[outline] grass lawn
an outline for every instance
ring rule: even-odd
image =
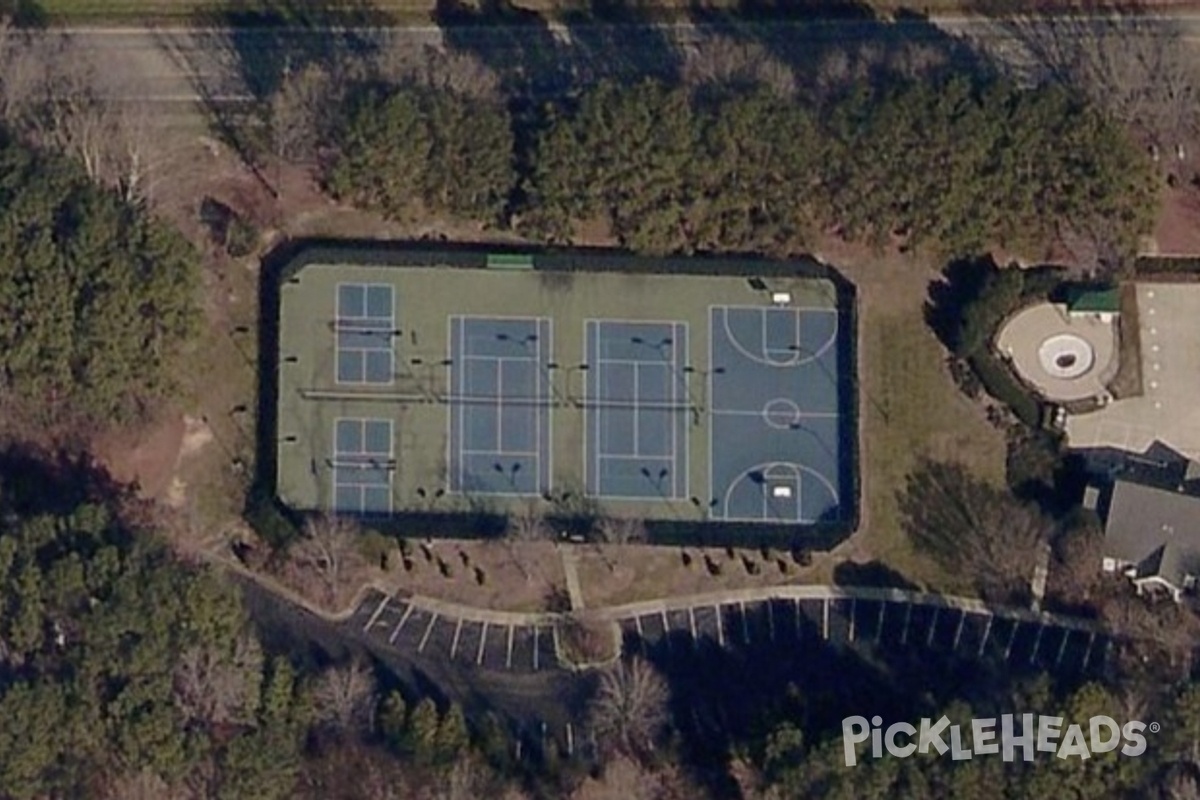
[[[961,395],[944,366],[945,352],[915,308],[912,312],[865,319],[861,356],[862,383],[865,390],[862,433],[863,449],[864,530],[860,534],[868,553],[915,582],[949,590],[966,590],[965,586],[912,549],[900,524],[896,493],[903,488],[907,474],[921,455],[963,462],[978,474],[999,481],[1003,479],[1004,447],[1003,437],[987,423],[981,408]]]

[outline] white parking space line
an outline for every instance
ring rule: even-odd
[[[885,610],[887,606],[887,602],[880,602],[880,609],[877,624],[876,636],[874,641],[877,643],[881,641],[881,639],[883,628],[883,623],[885,615]]]
[[[1054,668],[1058,667],[1064,654],[1067,643],[1073,631],[1068,630],[1065,631],[1054,663]]]
[[[912,607],[912,603],[907,603],[905,606],[905,616],[900,644],[903,646],[907,644],[909,625],[911,617]]]
[[[456,623],[454,635],[450,652],[450,657],[452,660],[455,656],[459,643],[461,631],[463,624],[463,619],[459,618]]]
[[[663,635],[668,652],[672,649],[671,638],[671,630],[665,608],[660,613],[664,632]]]
[[[740,601],[739,603],[740,611],[741,625],[743,636],[743,642],[746,646],[750,644],[750,639],[748,625],[748,619],[746,611],[745,603]]]
[[[770,642],[775,640],[775,630],[773,608],[773,603],[769,599],[766,603],[768,627],[768,634]]]
[[[433,613],[428,624],[423,634],[416,652],[421,653],[426,645],[435,624],[439,618],[439,614]]]
[[[386,607],[390,599],[390,596],[385,595],[378,606],[362,629],[365,632],[371,628]]]
[[[718,605],[714,607],[716,619],[718,642],[719,646],[723,648],[725,647],[724,629],[721,610],[721,606]]]
[[[823,620],[822,633],[823,639],[828,640],[829,636],[828,632],[829,628],[829,599],[825,598],[823,602]]]
[[[1093,632],[1090,637],[1085,652],[1082,663],[1082,668],[1086,668],[1093,648],[1096,634]]]
[[[511,669],[512,663],[513,642],[514,636],[514,626],[510,625],[508,627],[506,662],[506,667]]]
[[[388,640],[389,644],[393,644],[405,623],[406,623],[412,612],[414,607],[411,605],[407,606],[403,615],[390,636]]]
[[[533,628],[533,657],[532,661],[534,671],[538,670],[539,666],[539,628],[535,625]]]
[[[488,632],[489,623],[485,620],[482,624],[479,643],[477,650],[476,664],[481,666],[484,653],[485,645]]]
[[[956,652],[958,647],[962,632],[964,627],[967,614],[965,611],[960,611],[960,620],[957,627],[952,648],[952,652]]]
[[[1038,632],[1035,638],[1034,646],[1033,646],[1029,660],[1030,665],[1031,664],[1035,663],[1036,655],[1040,646],[1040,642],[1045,628],[1045,624],[1039,626]]]
[[[693,607],[689,606],[688,610],[690,627],[692,639],[693,647],[698,647],[698,641],[694,611]]]
[[[977,658],[983,655],[987,641],[989,637],[994,617],[993,615],[989,615],[985,626],[985,630],[980,643],[977,654]]]
[[[855,616],[857,599],[852,597],[851,604],[848,637],[848,641],[853,642],[855,639]]]
[[[1013,644],[1015,640],[1015,636],[1020,626],[1020,622],[1015,620],[1014,619],[1011,635],[1004,652],[1003,660],[1007,662],[1009,658]]]
[[[939,616],[940,607],[935,606],[934,611],[933,618],[930,624],[928,633],[926,639],[926,647],[931,647]]]

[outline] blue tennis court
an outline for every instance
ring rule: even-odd
[[[711,358],[709,373],[711,406],[710,453],[709,464],[714,503],[712,518],[733,521],[761,521],[811,523],[836,519],[840,512],[839,470],[841,454],[839,409],[838,318],[836,310],[787,307],[717,307],[710,308]]]
[[[337,286],[336,337],[336,381],[341,384],[389,384],[393,382],[394,368],[393,334],[396,330],[394,288],[386,284],[362,284],[344,283]]]
[[[352,514],[386,514],[392,512],[393,482],[395,469],[393,428],[391,419],[360,419],[342,418],[335,421],[332,453],[333,509],[338,512]]]
[[[609,320],[586,320],[585,325],[586,360],[588,364],[585,401],[585,486],[588,495],[608,499],[672,499],[688,497],[687,455],[688,426],[694,412],[684,369],[687,357],[687,325],[681,322],[640,322]]]
[[[546,318],[504,318],[455,316],[450,318],[449,487],[451,491],[476,494],[541,495],[551,488],[550,439],[550,385],[547,368],[551,345],[551,321]]]

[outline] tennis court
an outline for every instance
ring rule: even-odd
[[[551,321],[547,318],[450,317],[450,362],[451,390],[449,398],[449,487],[451,491],[503,495],[540,495],[550,489],[550,395],[545,354],[551,351]]]
[[[688,425],[691,415],[684,367],[687,361],[687,327],[685,323],[606,320],[586,320],[586,446],[585,482],[589,496],[611,499],[686,498],[688,493],[687,458]]]
[[[522,255],[448,251],[389,254],[323,251],[281,284],[277,450],[279,495],[290,507],[366,515],[446,513],[448,526],[517,513],[553,519],[624,519],[657,523],[670,536],[792,536],[798,526],[822,523],[814,538],[854,518],[854,467],[852,354],[840,285],[809,263],[695,259],[650,262],[612,254]]]
[[[714,306],[710,309],[711,365],[710,483],[715,501],[712,517],[729,521],[765,521],[814,523],[837,513],[840,503],[838,481],[840,435],[837,349],[838,315],[834,309]]]
[[[334,429],[333,457],[330,463],[332,475],[334,507],[358,514],[384,514],[392,512],[392,488],[395,468],[393,427],[391,420],[336,419]]]

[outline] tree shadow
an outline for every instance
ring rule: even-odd
[[[987,78],[996,74],[993,65],[977,49],[933,24],[925,15],[903,9],[888,19],[865,3],[848,0],[742,0],[734,9],[713,9],[693,1],[691,17],[704,34],[759,44],[774,58],[805,80],[798,84],[801,95],[818,102],[838,96],[861,85],[883,86],[901,79],[941,79],[964,74]]]
[[[225,0],[221,4],[196,14],[186,30],[156,29],[152,34],[158,47],[186,77],[215,135],[233,150],[274,198],[278,192],[260,169],[264,153],[271,150],[270,101],[289,76],[317,66],[333,75],[361,72],[366,61],[387,44],[382,32],[393,20],[363,0]]]
[[[835,567],[833,577],[834,584],[841,586],[892,588],[907,590],[920,590],[919,586],[910,581],[897,571],[880,561],[874,560],[866,563],[842,562]]]
[[[965,259],[952,262],[944,268],[940,277],[929,283],[928,296],[924,306],[925,321],[944,346],[952,353],[958,352],[961,344],[961,329],[964,310],[979,298],[988,278],[998,267],[991,258]]]
[[[1175,146],[1193,142],[1200,120],[1195,101],[1200,90],[1200,71],[1191,55],[1187,29],[1181,18],[1163,14],[1144,0],[1127,0],[1115,3],[1086,0],[1074,7],[1071,14],[1054,13],[1050,5],[1014,8],[1013,0],[981,0],[972,7],[982,20],[976,36],[966,39],[972,48],[993,60],[1006,75],[1022,83],[1056,83],[1086,97],[1135,132],[1149,146],[1162,149],[1164,163],[1174,161]]]
[[[18,28],[43,28],[47,26],[49,21],[48,15],[42,4],[36,0],[0,0],[0,19],[6,19],[14,26]]]
[[[642,0],[593,0],[587,10],[562,12],[555,24],[539,13],[516,8],[500,0],[489,0],[476,9],[459,0],[439,0],[432,19],[441,29],[447,49],[471,54],[497,74],[509,103],[519,107],[545,100],[559,98],[608,78],[625,82],[651,77],[669,81],[677,78],[682,56],[664,27],[653,25],[653,4]]]

